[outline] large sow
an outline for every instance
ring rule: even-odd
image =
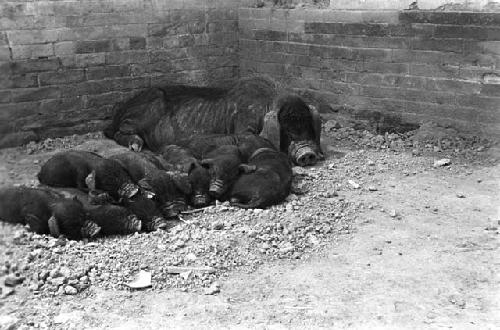
[[[321,158],[320,137],[321,123],[319,115],[316,110],[312,109],[298,96],[288,94],[280,95],[275,84],[263,78],[247,78],[239,81],[233,88],[229,89],[175,85],[149,89],[116,106],[114,111],[112,123],[103,131],[106,136],[136,151],[146,147],[153,151],[157,151],[164,145],[175,144],[199,135],[216,134],[258,134],[270,140],[276,148],[289,154],[294,162],[302,166],[311,165]]]

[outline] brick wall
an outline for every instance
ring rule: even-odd
[[[237,41],[237,2],[229,0],[171,0],[167,1],[153,0],[71,0],[67,1],[49,0],[19,0],[13,1],[0,1],[0,147],[15,145],[37,137],[56,136],[100,129],[104,119],[109,118],[112,105],[143,88],[168,83],[187,83],[221,85],[235,78],[238,74]]]
[[[384,11],[296,9],[240,8],[239,13],[240,41],[240,74],[244,76],[256,73],[269,75],[305,95],[323,99],[334,109],[341,110],[360,119],[378,112],[405,122],[416,123],[431,120],[441,123],[448,123],[461,129],[500,136],[500,13],[416,11]]]

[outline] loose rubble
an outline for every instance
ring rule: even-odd
[[[433,141],[418,136],[419,132],[399,134],[391,133],[379,135],[366,131],[358,131],[340,124],[326,122],[324,140],[328,141],[327,160],[309,168],[293,167],[294,177],[292,191],[284,203],[265,209],[246,210],[233,207],[226,203],[221,203],[184,215],[179,224],[170,230],[116,237],[101,238],[94,241],[71,241],[33,234],[21,227],[0,223],[0,281],[3,286],[1,296],[12,295],[20,286],[38,297],[62,296],[80,294],[93,294],[91,288],[130,290],[138,273],[144,275],[139,287],[150,287],[154,290],[177,288],[184,291],[196,290],[206,294],[217,294],[220,290],[219,279],[235,269],[251,272],[265,262],[275,259],[301,259],[331,243],[339,234],[351,233],[354,219],[366,209],[381,209],[376,203],[365,206],[347,195],[383,193],[385,183],[373,181],[375,174],[392,171],[403,176],[416,175],[427,170],[435,170],[429,160],[419,156],[425,153],[439,153],[438,159],[445,158],[457,166],[456,157],[484,152],[493,143],[477,138],[443,138]],[[85,141],[102,139],[102,135],[96,133],[48,140],[18,148],[16,152],[38,159],[55,150],[71,148]],[[10,176],[8,181],[30,185],[39,164],[29,161],[26,177]],[[343,155],[337,149],[347,146],[358,150]],[[399,219],[401,215],[395,210],[387,210],[388,216]],[[2,150],[1,157],[14,152]],[[14,165],[17,156],[8,156]],[[438,212],[437,208],[432,208],[432,212]]]

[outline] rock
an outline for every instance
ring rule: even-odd
[[[377,191],[378,189],[374,186],[369,186],[368,189],[370,191]]]
[[[74,287],[70,285],[66,285],[64,289],[64,293],[67,295],[76,295],[78,292],[78,290]]]
[[[10,330],[17,329],[18,325],[19,319],[12,315],[0,315],[0,328],[2,329],[6,329]]]
[[[360,187],[360,185],[354,181],[352,180],[348,180],[349,185],[354,189],[359,189]]]
[[[141,270],[138,274],[134,280],[127,284],[126,285],[131,288],[135,289],[139,289],[151,287],[152,285],[151,279],[152,279],[151,273],[143,270]]]
[[[447,166],[451,165],[451,160],[447,158],[443,158],[443,159],[436,160],[433,165],[433,167],[437,168],[438,167]]]
[[[24,283],[23,282],[25,278],[11,275],[8,275],[4,280],[4,285],[9,287],[13,287],[22,283]]]
[[[462,193],[458,193],[456,194],[457,198],[465,198],[466,196]]]
[[[205,288],[204,293],[206,295],[213,295],[219,293],[220,293],[220,284],[218,282],[214,282],[209,286],[211,287]]]
[[[189,253],[184,257],[184,261],[187,262],[192,262],[196,260],[197,258],[195,254],[193,253]]]
[[[224,222],[220,221],[218,221],[212,224],[212,229],[215,230],[220,230],[224,229]]]
[[[397,214],[396,209],[395,211],[394,209],[390,211],[390,216],[393,217],[393,218],[397,216]]]
[[[307,174],[307,172],[305,168],[299,166],[295,166],[292,168],[292,172],[294,176],[308,175]]]

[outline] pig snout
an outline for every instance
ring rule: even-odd
[[[162,213],[167,217],[174,217],[178,216],[180,212],[185,211],[187,208],[185,201],[181,200],[176,200],[176,201],[165,203],[163,207],[162,208]]]
[[[210,204],[211,200],[211,199],[208,195],[201,193],[196,193],[192,198],[192,202],[193,206],[197,208],[206,206]]]
[[[289,153],[291,157],[296,164],[300,166],[307,166],[316,164],[318,160],[318,156],[313,148],[312,142],[306,141],[301,142],[293,143],[290,146]]]
[[[209,193],[214,196],[216,197],[220,197],[224,192],[224,183],[222,180],[219,179],[211,181],[209,188]]]
[[[137,232],[141,231],[142,227],[142,222],[136,215],[132,214],[127,217],[128,221],[128,230],[131,232]]]
[[[89,220],[87,220],[84,224],[81,229],[81,236],[84,238],[92,238],[96,236],[100,233],[101,229],[101,227],[94,222]]]
[[[126,198],[131,198],[137,194],[139,190],[139,187],[136,185],[132,183],[126,183],[122,185],[118,191],[118,193],[121,197]]]
[[[151,229],[154,231],[162,229],[162,230],[167,229],[168,225],[168,223],[166,219],[162,217],[158,216],[157,216],[152,219]]]

